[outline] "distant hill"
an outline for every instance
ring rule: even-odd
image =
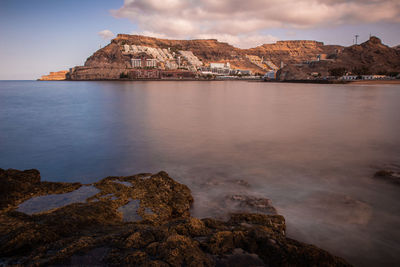
[[[359,45],[354,45],[344,48],[338,53],[327,60],[312,62],[309,64],[293,65],[289,65],[279,71],[278,76],[280,80],[297,80],[310,78],[313,74],[317,73],[321,76],[328,76],[332,74],[332,70],[337,69],[341,69],[354,74],[385,74],[400,71],[400,49],[396,48],[392,48],[383,44],[379,38],[373,36],[367,41]]]
[[[361,44],[348,47],[336,45],[325,45],[321,42],[308,40],[279,41],[272,44],[266,44],[250,49],[240,49],[229,44],[212,39],[196,40],[178,40],[162,39],[137,35],[118,34],[108,45],[100,49],[88,58],[83,66],[74,67],[68,75],[69,79],[78,80],[109,79],[120,79],[132,66],[132,59],[143,56],[156,60],[159,68],[164,69],[187,69],[193,71],[203,66],[207,66],[211,63],[229,63],[231,68],[236,69],[249,70],[255,73],[263,74],[271,70],[278,71],[278,79],[285,80],[308,79],[314,75],[323,76],[329,76],[334,69],[343,69],[349,72],[356,70],[375,74],[380,73],[396,72],[400,70],[400,47],[391,48],[383,44],[379,38],[373,37]]]
[[[320,42],[303,40],[291,41],[279,41],[274,44],[267,44],[251,49],[243,49],[237,48],[227,43],[221,42],[214,39],[194,40],[178,40],[162,39],[137,35],[118,34],[116,38],[112,40],[110,44],[105,47],[100,49],[87,59],[83,67],[74,68],[70,76],[73,79],[118,79],[121,72],[131,66],[131,56],[124,52],[124,45],[160,49],[166,49],[172,53],[177,53],[182,50],[186,51],[190,51],[205,65],[214,62],[230,63],[231,68],[251,70],[254,73],[264,73],[273,69],[278,69],[282,62],[285,64],[299,63],[305,60],[315,60],[319,54],[334,54],[343,47],[339,46],[327,46]]]

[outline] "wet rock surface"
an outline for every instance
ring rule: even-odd
[[[270,201],[269,199],[251,196],[245,195],[234,195],[230,196],[227,196],[227,200],[232,202],[236,202],[237,205],[238,203],[238,207],[249,208],[257,212],[260,212],[268,214],[277,214],[277,213],[276,209],[272,206]]]
[[[190,210],[193,199],[189,188],[176,182],[163,171],[154,175],[142,174],[124,177],[108,177],[91,185],[99,191],[83,201],[28,215],[18,210],[18,206],[32,197],[69,193],[83,186],[79,184],[40,182],[40,173],[36,170],[21,171],[0,169],[0,265],[22,265],[55,266],[78,265],[115,266],[350,266],[344,260],[316,247],[287,238],[284,218],[276,214],[235,213],[229,215],[229,220],[223,221],[209,218],[201,219],[191,217]],[[138,220],[126,221],[120,209],[133,201]],[[235,201],[254,203],[263,209],[269,205],[269,201],[238,195],[240,199]]]

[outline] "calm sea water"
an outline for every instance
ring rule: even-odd
[[[140,172],[156,172],[163,170],[192,189],[195,201],[192,213],[198,217],[221,216],[221,209],[227,211],[234,208],[224,202],[226,195],[243,194],[271,199],[273,204],[287,220],[289,236],[324,248],[358,266],[394,266],[400,262],[400,186],[372,178],[375,171],[382,167],[400,168],[400,85],[336,85],[284,84],[245,82],[63,82],[1,81],[0,86],[0,168],[39,169],[45,181],[77,181],[89,183],[110,175],[128,175]],[[250,186],[246,186],[236,180],[246,181]]]

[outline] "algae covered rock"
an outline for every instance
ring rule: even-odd
[[[154,174],[140,174],[123,177],[107,177],[94,184],[84,186],[93,188],[89,190],[77,190],[85,187],[78,183],[53,183],[40,181],[40,173],[35,170],[21,171],[0,169],[0,182],[2,186],[0,217],[0,265],[12,265],[63,266],[74,265],[117,266],[349,266],[344,260],[316,247],[287,238],[285,234],[285,219],[280,215],[245,213],[230,214],[228,222],[209,218],[200,219],[191,217],[190,210],[193,200],[189,187],[174,181],[165,171]],[[26,202],[37,198],[39,204],[42,199],[56,194],[64,198],[79,195],[79,202],[60,202],[59,206],[53,206],[30,212],[18,208]],[[246,199],[264,207],[267,203],[258,199]],[[81,191],[88,195],[77,194]]]

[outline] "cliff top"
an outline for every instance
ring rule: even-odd
[[[200,39],[182,40],[174,39],[160,38],[152,37],[141,35],[119,34],[113,40],[114,42],[127,41],[133,42],[154,43],[167,43],[171,44],[184,43],[188,43],[192,42],[203,43],[224,44],[235,47],[225,42],[221,42],[216,39]],[[260,46],[279,45],[277,46],[288,45],[302,45],[319,46],[323,46],[325,43],[314,40],[280,40],[275,43],[267,43]]]

